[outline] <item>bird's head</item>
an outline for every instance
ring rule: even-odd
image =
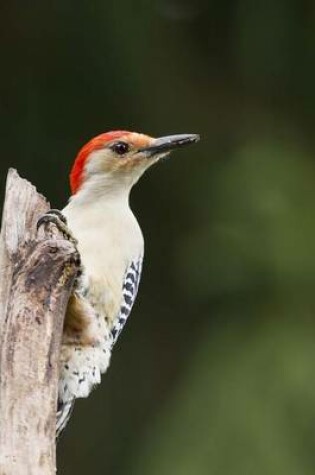
[[[158,138],[153,138],[147,135],[125,131],[112,131],[97,136],[93,138],[86,144],[82,148],[79,152],[74,163],[70,176],[70,181],[72,194],[74,195],[82,189],[92,186],[100,191],[102,190],[127,188],[129,190],[144,172],[149,167],[156,162],[162,157],[170,153],[173,149],[193,143],[199,140],[199,136],[195,134],[190,134],[174,135]]]

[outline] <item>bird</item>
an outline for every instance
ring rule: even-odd
[[[137,220],[129,204],[130,191],[145,171],[175,149],[197,142],[200,138],[198,134],[181,134],[154,138],[145,134],[121,130],[116,130],[99,134],[86,143],[79,151],[74,161],[70,174],[71,195],[67,205],[61,211],[52,209],[39,219],[38,226],[48,223],[55,223],[75,245],[80,257],[81,267],[66,309],[60,353],[56,437],[61,434],[68,422],[76,399],[87,397],[95,386],[100,383],[102,374],[108,369],[113,349],[130,313],[137,295],[141,274],[144,252],[144,238]]]

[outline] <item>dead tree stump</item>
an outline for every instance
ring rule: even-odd
[[[53,225],[47,225],[37,233],[36,224],[39,218],[49,207],[48,203],[29,182],[20,178],[15,170],[10,170],[8,175],[0,241],[0,475],[54,475],[56,470],[55,440],[59,350],[61,341],[64,317],[67,304],[77,272],[77,254],[73,245],[65,239]]]

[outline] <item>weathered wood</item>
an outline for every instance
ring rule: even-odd
[[[49,207],[48,203],[29,182],[20,178],[15,170],[10,170],[8,176],[0,242],[0,475],[51,475],[55,473],[55,443],[56,411],[59,353],[65,310],[77,271],[77,256],[74,246],[62,237],[54,225],[49,225],[37,232],[36,227],[37,220]]]

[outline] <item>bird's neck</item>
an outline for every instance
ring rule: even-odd
[[[92,178],[86,183],[81,188],[77,193],[70,198],[69,204],[78,207],[82,206],[87,207],[95,205],[96,203],[104,205],[105,207],[116,208],[129,208],[129,196],[133,184],[130,180],[119,182],[114,180],[110,177],[99,177],[97,176]]]

